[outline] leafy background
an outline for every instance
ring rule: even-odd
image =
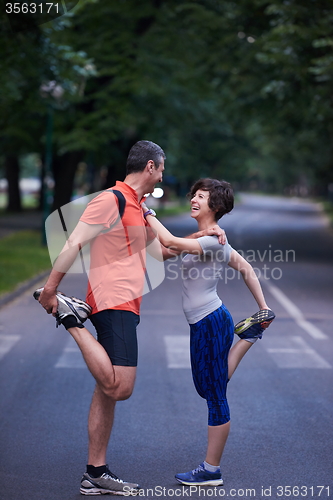
[[[301,195],[333,196],[332,116],[333,38],[332,32],[333,3],[326,0],[290,0],[271,2],[260,0],[240,0],[236,2],[220,0],[81,0],[68,14],[43,25],[34,24],[22,31],[13,30],[6,15],[1,16],[0,70],[0,177],[6,177],[8,182],[7,211],[21,210],[21,196],[17,181],[25,172],[33,172],[44,179],[46,174],[54,179],[53,209],[70,201],[75,191],[94,192],[125,176],[124,165],[129,148],[139,139],[149,139],[161,145],[167,154],[165,184],[174,195],[183,195],[194,180],[202,175],[228,179],[239,189]],[[46,198],[41,192],[39,207]]]

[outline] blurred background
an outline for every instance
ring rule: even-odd
[[[232,183],[236,191],[252,191],[304,197],[311,196],[319,198],[329,212],[333,199],[333,126],[332,85],[333,72],[332,3],[327,0],[271,1],[177,0],[83,0],[72,2],[66,0],[61,6],[68,12],[47,23],[25,13],[1,16],[0,71],[0,202],[2,237],[21,225],[37,227],[52,211],[75,198],[113,185],[116,179],[124,179],[126,158],[130,148],[137,140],[148,139],[157,143],[166,151],[167,161],[159,206],[169,207],[181,204],[192,182],[202,176],[224,178]],[[20,213],[20,223],[12,216]]]
[[[233,247],[243,253],[259,275],[269,306],[275,311],[277,319],[241,364],[227,392],[232,409],[232,429],[222,462],[226,496],[243,498],[250,486],[256,498],[299,496],[309,499],[329,497],[332,490],[332,452],[333,378],[332,308],[333,298],[333,91],[333,0],[68,0],[31,2],[4,0],[0,4],[0,247],[0,473],[2,498],[9,500],[80,500],[78,486],[86,461],[86,420],[94,382],[74,341],[47,315],[32,297],[33,290],[44,283],[51,265],[42,223],[52,211],[76,198],[104,189],[125,178],[125,166],[129,148],[141,138],[156,142],[166,151],[166,171],[156,199],[148,199],[170,231],[180,237],[196,231],[196,225],[186,212],[186,195],[192,182],[205,175],[231,181],[236,194],[236,208],[220,221]],[[119,404],[110,453],[110,469],[125,480],[139,482],[145,488],[163,484],[176,497],[174,473],[191,469],[204,458],[206,429],[206,404],[195,393],[190,371],[188,326],[181,310],[181,260],[165,262],[166,278],[156,290],[143,297],[138,339],[140,351],[137,386],[132,398]],[[253,313],[257,305],[238,276],[226,278],[220,282],[221,297],[237,322]],[[62,292],[84,298],[87,276],[68,274],[61,283]],[[24,12],[32,4],[43,10],[43,15]]]

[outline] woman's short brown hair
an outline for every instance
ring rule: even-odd
[[[232,210],[234,206],[234,197],[233,190],[230,183],[223,181],[225,180],[220,181],[216,179],[206,178],[199,179],[192,187],[188,195],[191,199],[198,190],[208,191],[209,193],[208,205],[211,210],[216,212],[215,215],[215,220],[217,221],[224,215]]]

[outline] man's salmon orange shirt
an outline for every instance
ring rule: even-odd
[[[104,226],[105,230],[90,242],[90,265],[88,285],[86,300],[92,308],[92,314],[107,309],[127,310],[139,314],[145,280],[146,251],[147,241],[154,238],[143,216],[142,208],[135,190],[125,183],[118,181],[113,188],[121,192],[125,196],[126,204],[122,219],[119,215],[118,200],[111,190],[104,191],[91,201],[80,218],[82,222],[89,224],[100,224]]]

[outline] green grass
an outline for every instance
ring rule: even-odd
[[[6,205],[7,201],[7,197],[4,193],[0,193],[0,208],[4,208]]]
[[[328,217],[330,222],[330,225],[333,229],[333,201],[329,200],[325,197],[326,198],[320,197],[315,197],[317,198],[313,198],[313,201],[320,203],[321,206],[323,211],[327,216]]]
[[[332,228],[333,226],[333,202],[331,202],[326,200],[322,203],[323,207],[323,208],[328,217],[329,217]]]
[[[24,209],[37,208],[38,206],[38,200],[36,196],[32,194],[23,194],[21,198],[22,208]],[[7,194],[5,193],[0,193],[0,208],[4,210],[7,204]]]
[[[8,236],[4,238],[0,239],[0,294],[6,293],[14,290],[17,285],[50,268],[51,264],[47,248],[41,245],[41,235],[39,231],[25,230]]]

